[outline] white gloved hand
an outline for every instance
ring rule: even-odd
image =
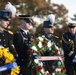
[[[73,59],[72,62],[75,63],[76,61],[76,59]]]
[[[76,54],[74,58],[76,59]]]
[[[76,61],[76,54],[74,58],[74,59],[71,61],[75,63]]]

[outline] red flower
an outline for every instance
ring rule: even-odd
[[[33,68],[33,72],[37,72],[37,68]]]
[[[49,73],[47,73],[47,75],[52,75]]]
[[[48,44],[44,41],[41,43],[44,45]]]
[[[61,70],[61,72],[64,72],[66,69],[64,66]]]
[[[32,50],[28,50],[27,54],[28,52],[28,54],[32,54]]]
[[[63,70],[66,70],[65,66],[64,68],[63,66]]]
[[[62,74],[64,71],[62,68],[61,70]]]
[[[52,69],[53,72],[57,72],[56,71],[55,67],[54,69]]]
[[[10,70],[7,71],[9,75],[11,72]]]
[[[41,55],[40,51],[39,53],[38,51],[38,55]]]
[[[58,52],[57,48],[55,51],[56,55]]]
[[[31,42],[34,42],[34,39],[32,37]]]
[[[42,70],[42,66],[38,66],[38,70]]]
[[[13,48],[14,51],[17,49]]]
[[[2,58],[5,58],[3,54]]]

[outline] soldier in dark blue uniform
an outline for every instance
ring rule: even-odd
[[[30,16],[31,15],[19,15],[20,21],[20,30],[16,33],[14,35],[13,42],[19,57],[18,56],[17,62],[20,67],[20,74],[23,75],[31,75],[31,69],[32,68],[28,67],[29,60],[29,57],[27,53],[28,49],[29,49],[28,44],[32,41],[33,37],[33,36],[29,31],[31,26],[32,20]]]
[[[9,18],[10,13],[2,10],[0,12],[0,45],[6,47],[4,48],[9,48],[10,46],[10,35],[8,31],[6,30],[9,24],[10,16]],[[6,65],[5,64],[0,58],[0,66]],[[7,75],[7,71],[3,71],[2,73],[1,71],[1,75]]]
[[[43,26],[45,34],[44,34],[46,38],[52,41],[57,42],[59,37],[54,35],[54,27],[50,21],[44,21]]]
[[[9,17],[9,12],[4,11],[0,11],[0,44],[5,47],[7,47],[5,48],[9,47],[10,43],[9,44],[10,40],[9,42],[10,37],[9,39],[9,33],[4,29],[8,29],[6,28],[8,27],[10,18]]]
[[[57,36],[53,35],[54,33],[54,27],[52,23],[53,22],[48,21],[44,21],[43,26],[44,30],[45,34],[44,32],[45,38],[47,38],[49,41],[57,43],[59,40]],[[51,75],[52,71],[52,63],[55,61],[50,60],[52,61],[45,61],[44,64],[45,71],[48,71]],[[50,56],[48,52],[46,52],[42,55],[46,56]]]
[[[67,75],[76,75],[76,74],[73,73],[76,71],[76,63],[75,65],[76,61],[76,23],[69,23],[68,26],[68,31],[67,32],[63,34],[62,39],[62,47],[64,51],[64,55],[65,59],[64,64],[65,62],[66,71]],[[74,62],[74,60],[75,60],[75,61]]]

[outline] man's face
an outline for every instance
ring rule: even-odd
[[[27,21],[25,27],[26,30],[30,30],[31,26],[31,23],[27,23]]]
[[[0,26],[3,28],[7,28],[9,24],[9,21],[5,20],[0,20]]]
[[[50,28],[44,28],[45,33],[48,34],[53,34],[54,32],[54,28],[52,27]]]
[[[31,23],[27,23],[26,21],[22,20],[21,21],[21,26],[23,29],[30,30],[31,26]]]
[[[69,26],[69,32],[73,34],[75,34],[76,32],[76,25],[75,27],[71,27],[71,29]]]

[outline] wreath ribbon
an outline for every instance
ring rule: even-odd
[[[10,69],[11,69],[16,66],[18,65],[16,64],[18,63],[14,62],[13,63],[5,65],[0,67],[0,72]]]

